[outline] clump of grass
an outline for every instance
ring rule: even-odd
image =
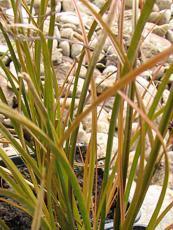
[[[168,130],[168,125],[172,118],[172,111],[173,91],[171,91],[165,106],[158,111],[158,106],[173,70],[172,64],[165,73],[149,108],[145,108],[143,100],[136,88],[136,78],[143,72],[153,67],[164,59],[168,58],[172,51],[172,46],[138,67],[135,64],[138,56],[138,52],[143,30],[154,4],[155,0],[146,0],[138,19],[138,1],[133,1],[133,32],[130,45],[126,53],[123,44],[124,1],[114,1],[108,0],[98,14],[87,0],[80,0],[91,12],[95,20],[91,26],[88,35],[86,33],[76,1],[72,1],[80,21],[84,46],[81,54],[72,68],[76,65],[77,67],[74,73],[74,82],[71,102],[69,111],[64,123],[62,112],[64,108],[60,102],[62,89],[60,90],[51,58],[52,54],[53,37],[55,24],[55,13],[50,14],[50,20],[48,36],[45,36],[43,29],[48,1],[41,0],[38,18],[33,17],[31,13],[34,5],[34,1],[28,6],[25,1],[10,1],[14,14],[14,21],[10,23],[4,14],[0,22],[0,28],[3,34],[17,73],[17,79],[0,58],[0,65],[4,72],[6,78],[10,83],[18,102],[18,110],[10,109],[2,89],[0,95],[1,99],[0,106],[0,112],[10,119],[18,139],[13,137],[7,128],[0,122],[1,133],[17,151],[24,161],[30,175],[31,181],[27,181],[4,151],[0,148],[0,155],[8,169],[0,166],[0,176],[11,186],[12,190],[0,188],[0,194],[4,196],[3,200],[10,197],[23,210],[33,217],[32,229],[70,229],[92,229],[104,229],[105,220],[113,202],[116,202],[114,223],[115,229],[131,229],[142,204],[151,181],[156,166],[158,162],[158,157],[161,149],[165,158],[165,175],[162,190],[157,205],[147,228],[153,229],[158,225],[162,218],[171,208],[171,203],[163,213],[158,215],[167,189],[169,165],[164,138]],[[100,54],[107,38],[110,39],[118,58],[118,78],[112,86],[97,97],[95,80],[93,74]],[[97,196],[97,106],[101,103],[106,101],[110,96],[114,96],[114,102],[111,117],[103,169],[104,171],[101,190]],[[79,126],[83,118],[90,113],[92,114],[92,127],[91,138],[87,148],[85,160],[79,167],[83,167],[83,182],[81,187],[74,171],[76,166],[75,155]],[[85,57],[87,61],[88,67],[79,102],[75,111],[75,98],[77,91],[80,70]],[[92,53],[87,47],[97,26],[102,29],[102,34],[96,47]],[[140,166],[136,183],[135,195],[126,214],[126,209],[138,162]],[[116,124],[118,124],[118,151],[111,162],[112,148]],[[144,168],[145,152],[145,137],[150,136],[150,143],[152,147],[146,166]],[[111,27],[115,17],[115,8],[119,14],[119,30],[118,37],[112,32]],[[131,146],[135,141],[137,142],[135,155],[128,177],[129,157]],[[132,123],[135,115],[140,127],[132,138]],[[86,94],[91,85],[91,104],[85,108]],[[21,11],[22,6],[28,14],[28,23],[24,25]],[[56,0],[50,0],[51,12],[55,12]],[[42,63],[44,67],[44,82],[40,76]],[[108,12],[107,21],[103,21],[104,12]],[[26,131],[30,137],[30,141],[26,140],[25,135]],[[31,34],[39,39],[27,39]],[[159,114],[160,122],[156,125],[157,114]],[[124,121],[123,113],[127,114]],[[90,218],[92,213],[92,224]],[[125,102],[128,104],[126,109]],[[34,159],[31,153],[35,155]]]

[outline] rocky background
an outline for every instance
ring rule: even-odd
[[[53,50],[52,58],[55,70],[57,74],[57,78],[61,87],[65,83],[65,88],[72,82],[70,90],[67,96],[65,111],[67,111],[70,103],[74,80],[73,69],[66,81],[66,77],[76,59],[80,53],[83,47],[81,40],[82,35],[79,24],[79,20],[76,14],[71,0],[57,1],[56,10],[56,23],[54,35]],[[151,57],[169,47],[173,41],[173,5],[172,0],[156,0],[153,10],[150,16],[143,33],[143,40],[140,46],[140,54],[137,63],[138,65],[150,59]],[[117,71],[117,57],[113,48],[108,39],[105,44],[94,72],[94,76],[96,81],[98,95],[107,88],[111,86],[115,82]],[[167,61],[158,65],[151,70],[146,71],[137,78],[136,84],[140,94],[143,96],[144,105],[147,107],[151,103],[153,98],[157,91],[157,87],[163,75],[169,64],[173,62],[173,55]],[[113,102],[113,98],[111,98],[98,107],[98,159],[105,156],[106,147],[111,110]],[[151,185],[143,205],[141,223],[147,224],[149,219],[156,204],[161,188],[164,172],[164,163],[161,162],[153,179],[153,185]],[[126,49],[128,48],[132,33],[132,5],[131,1],[127,1],[126,4],[124,28],[124,44]],[[11,90],[11,86],[5,77],[4,73],[0,68],[0,86],[4,92],[8,100],[9,105],[15,109],[17,106],[16,99]],[[170,172],[169,187],[166,198],[164,203],[164,207],[173,200],[173,143],[170,141],[168,148],[168,154],[170,161]],[[89,142],[91,129],[91,115],[89,115],[83,121],[80,127],[78,141],[80,143],[86,144]],[[1,57],[13,74],[17,77],[13,63],[10,58],[7,45],[6,45],[2,34],[0,31],[0,53]],[[87,33],[93,20],[89,11],[79,1],[78,4]],[[13,20],[13,12],[8,0],[0,0],[0,6],[2,10],[7,16],[9,20]],[[78,104],[79,97],[81,92],[87,69],[87,65],[83,63],[78,84],[78,88],[76,102]],[[157,229],[162,229],[173,222],[173,209],[164,219]],[[95,32],[90,45],[91,50],[95,48],[101,32],[99,27]],[[164,93],[162,100],[162,105],[166,102],[173,83],[173,74],[170,78],[170,83]],[[104,3],[105,0],[93,0],[91,3],[97,12]],[[9,155],[14,155],[15,153],[11,146],[3,142],[1,145]],[[12,131],[10,120],[0,114],[1,121]],[[116,153],[118,145],[117,133],[115,133],[113,149],[113,155]],[[37,17],[40,0],[35,1],[33,15]],[[146,162],[150,149],[149,140],[146,140]],[[132,129],[133,135],[138,128],[138,122],[134,120]],[[130,159],[132,163],[135,152],[135,145],[131,148]],[[44,27],[45,33],[48,33],[49,17],[47,17]],[[117,20],[111,29],[117,34],[118,32]],[[27,23],[27,13],[22,8],[24,23]],[[65,89],[62,93],[62,102],[66,94]],[[44,70],[42,70],[41,76],[44,82]],[[47,9],[48,15],[51,9]],[[91,94],[88,91],[88,96]],[[167,135],[167,140],[170,138]],[[155,79],[151,82],[149,81]]]

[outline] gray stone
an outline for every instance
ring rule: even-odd
[[[56,12],[57,13],[61,12],[61,2],[59,0],[56,5],[56,10],[55,8]]]
[[[34,0],[34,7],[40,7],[41,1],[43,0]],[[31,5],[29,4],[31,4],[31,0],[27,0],[27,4]],[[59,0],[55,0],[56,5],[61,1]],[[51,4],[49,0],[48,3],[49,8]]]
[[[171,4],[171,15],[173,15],[173,4]]]
[[[169,27],[169,24],[166,24],[158,26],[157,25],[154,27],[152,32],[162,37],[164,37],[168,31]]]
[[[166,24],[168,24],[171,18],[171,10],[169,9],[165,10],[163,10],[159,12],[163,15],[162,16],[159,22],[159,25]]]
[[[107,52],[108,48],[112,45],[110,40],[108,39],[107,38],[103,48],[104,51]]]
[[[112,72],[108,72],[110,73],[99,75],[101,76],[97,76],[96,81],[97,89],[97,93],[100,94],[105,90],[111,87],[112,87],[116,80],[116,74],[118,73],[114,72],[116,73]]]
[[[57,47],[57,41],[59,41],[61,37],[60,31],[59,30],[57,26],[55,26],[54,29],[54,38],[55,36],[57,40],[53,39],[55,40],[53,42],[55,46],[55,43]],[[46,20],[44,23],[44,25],[43,29],[45,34],[48,35],[49,31],[49,26],[50,20]]]
[[[128,8],[132,8],[132,5],[133,1],[131,0],[126,0],[125,2],[125,6]]]
[[[78,143],[88,144],[89,143],[89,139],[85,130],[84,129],[82,124],[80,124],[78,133],[77,142]]]
[[[169,40],[172,44],[173,42],[173,31],[172,30],[168,30],[167,34],[166,35],[167,40]]]
[[[60,98],[60,105],[64,107],[65,105],[65,108],[69,110],[69,109],[71,105],[72,98],[70,97],[69,97],[65,100],[65,104],[64,102],[64,98]],[[79,103],[79,99],[77,98],[76,97],[75,102],[74,108],[78,108],[77,107]]]
[[[125,0],[125,7],[128,9],[132,9],[133,0]],[[152,12],[153,11],[159,11],[159,6],[158,8],[157,4],[154,4]],[[145,3],[145,0],[144,1]]]
[[[110,122],[111,116],[111,111],[110,110],[112,109],[114,101],[114,97],[111,97],[107,99],[105,103],[104,108],[109,114],[108,115],[108,119]]]
[[[171,18],[171,10],[163,10],[159,12],[152,12],[149,17],[148,21],[154,23],[158,24],[159,25],[168,24]]]
[[[116,65],[117,61],[118,61],[118,57],[116,53],[112,54],[107,56],[106,66],[111,65]]]
[[[72,44],[71,47],[71,57],[74,58],[78,56],[81,52],[83,48],[83,45],[79,44]]]
[[[96,36],[90,43],[90,47],[93,49],[95,49],[96,46],[98,42],[98,38]]]
[[[172,0],[156,0],[156,4],[157,4],[160,10],[170,9],[171,8]]]
[[[65,86],[62,81],[62,85],[64,85],[64,89],[63,87],[61,95],[63,97],[68,95],[68,97],[72,97],[73,90],[74,86],[74,84],[71,84],[70,89],[69,86],[70,79],[69,82],[65,83]],[[80,96],[81,94],[84,81],[84,79],[80,78],[78,80],[78,85],[76,94],[76,98],[80,98]],[[71,77],[74,79],[74,76]],[[70,78],[69,76],[68,80]],[[59,85],[60,87],[60,84]]]
[[[162,189],[162,186],[154,185],[150,185],[150,187],[149,187],[145,198],[141,208],[142,215],[140,219],[137,223],[137,224],[141,224],[148,225],[150,219],[156,206],[160,193]],[[171,224],[172,224],[173,208],[172,208],[162,220],[160,224],[154,229],[158,230],[162,230],[164,229]],[[173,192],[171,189],[167,189],[166,195],[162,206],[161,211],[162,211],[172,202],[173,198]],[[135,189],[135,184],[133,184],[131,192],[132,195]]]
[[[106,124],[110,123],[108,121],[108,113],[103,109],[99,106],[97,109],[97,114],[99,115],[98,120],[98,124],[100,123],[99,127],[99,131],[102,132],[104,131],[105,134],[105,127],[107,128],[105,124]],[[92,128],[92,115],[90,114],[84,118],[82,122],[84,129],[85,130],[87,131],[85,132],[91,132]],[[101,124],[103,121],[104,125],[102,127]],[[103,127],[103,131],[102,129]]]
[[[169,186],[172,190],[173,188],[173,151],[169,151],[167,154],[169,159],[170,168],[169,181]]]
[[[83,14],[87,15],[91,16],[92,14],[90,10],[83,4],[79,1],[78,3],[78,7],[81,13],[85,13]],[[94,4],[91,2],[90,3],[90,4],[96,12],[99,12],[100,9]]]
[[[0,32],[0,42],[1,44],[5,44],[5,40],[3,35],[1,31]]]
[[[107,144],[108,134],[102,133],[97,133],[97,159],[99,159],[105,157],[106,153],[106,148]],[[118,146],[118,139],[119,138],[115,137],[113,139],[113,147],[111,157],[111,160],[117,152]],[[87,135],[90,139],[91,134],[89,133]]]
[[[16,79],[18,81],[14,81],[14,84],[17,89],[19,89],[18,78],[18,74],[17,73],[13,62],[11,62],[10,65],[9,69],[10,67],[10,71]],[[8,81],[7,85],[9,89],[12,89],[12,87],[9,81]],[[24,84],[26,88],[27,91],[27,85],[25,81],[24,80]]]
[[[133,122],[132,125],[132,136],[134,136],[136,132],[139,128],[139,123],[137,122]]]
[[[57,14],[57,18],[56,19],[58,23],[59,21],[63,23],[71,23],[77,26],[79,25],[79,18],[77,17],[75,13],[71,12],[62,12]]]
[[[142,61],[144,62],[148,60],[155,55],[161,52],[167,48],[171,46],[171,43],[167,40],[166,39],[159,36],[155,34],[151,33],[145,38],[145,39],[141,45],[141,48],[140,46]],[[144,35],[145,37],[145,34]]]
[[[96,6],[100,8],[104,5],[106,1],[104,0],[94,0],[94,2],[93,2]]]
[[[157,4],[155,3],[152,10],[154,12],[159,12],[160,10]]]
[[[0,3],[0,7],[9,8],[10,8],[11,4],[10,5],[10,0],[1,0]]]
[[[115,50],[112,46],[111,44],[107,49],[107,54],[110,55],[115,55]]]
[[[79,75],[80,78],[85,78],[86,77],[87,69],[85,66],[81,66],[81,69]]]
[[[0,44],[0,55],[2,55],[8,52],[8,46],[6,45]]]
[[[171,74],[169,80],[170,83],[173,83],[173,74]]]
[[[3,121],[3,123],[6,127],[11,128],[13,127],[12,123],[10,118],[5,118]]]
[[[61,35],[59,30],[57,26],[54,28],[54,35],[58,41],[59,40],[61,39]]]
[[[73,60],[71,58],[64,56],[62,58],[62,63],[58,64],[59,65],[54,66],[55,73],[58,81],[59,83],[64,82],[64,81],[72,66],[73,62]]]
[[[75,10],[74,7],[73,2],[70,0],[62,0],[62,7],[63,11],[74,11]]]
[[[10,72],[17,78],[17,74],[14,63],[12,62],[11,61],[9,68],[10,68]]]
[[[72,40],[71,39],[73,38],[74,34],[74,32],[72,28],[64,28],[60,31],[61,33],[61,37],[64,38]]]
[[[169,162],[170,160],[170,164],[173,168],[173,151],[170,151],[166,154],[168,154]]]
[[[148,71],[144,71],[144,72],[140,74],[140,76],[147,80],[150,80],[152,76],[153,71],[151,70],[146,70]]]
[[[103,121],[99,121],[101,122],[98,122],[97,127],[97,132],[103,133],[107,134],[109,130],[109,122],[107,121],[108,122]]]
[[[71,23],[65,23],[61,24],[61,29],[66,28],[70,28],[74,30],[74,32],[77,28],[77,26]]]
[[[107,66],[103,72],[103,74],[110,75],[108,74],[115,73],[117,71],[117,67],[114,65],[111,65]]]
[[[52,61],[54,65],[56,65],[62,63],[62,55],[63,57],[62,53],[62,49],[54,48],[52,54]]]
[[[173,30],[173,19],[171,19],[169,23],[169,29],[172,30]]]
[[[61,41],[59,44],[59,46],[62,50],[63,55],[68,56],[70,56],[70,45],[68,41]]]
[[[170,91],[166,89],[163,91],[162,101],[162,105],[165,105],[169,97],[170,93]]]
[[[151,105],[154,97],[157,91],[156,87],[152,84],[148,84],[150,83],[145,79],[141,77],[138,77],[136,80],[136,85],[138,90],[140,94],[143,99],[143,103],[148,110]]]
[[[23,23],[27,24],[28,22],[29,17],[27,12],[22,6],[21,11],[21,12]],[[14,21],[14,13],[12,8],[10,8],[6,10],[6,14],[7,14],[10,20],[10,21]],[[35,12],[33,8],[32,15],[35,15]]]

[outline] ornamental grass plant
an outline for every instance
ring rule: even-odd
[[[155,229],[164,216],[172,208],[173,202],[161,214],[160,212],[168,184],[169,168],[169,160],[167,154],[167,144],[164,137],[168,134],[168,128],[173,116],[173,91],[172,89],[165,104],[160,105],[164,91],[167,87],[170,76],[173,72],[173,64],[170,64],[161,80],[156,93],[150,105],[146,107],[143,101],[143,97],[139,94],[136,84],[139,75],[145,71],[151,69],[157,65],[166,61],[173,51],[173,45],[156,55],[144,63],[138,65],[139,48],[143,38],[142,32],[155,2],[154,0],[146,0],[139,10],[139,1],[133,1],[133,31],[128,49],[126,50],[123,43],[123,33],[125,1],[108,0],[97,13],[88,0],[79,0],[90,12],[94,19],[87,34],[76,0],[71,0],[79,19],[82,38],[83,49],[72,67],[74,79],[70,108],[65,118],[63,112],[67,97],[61,98],[61,94],[63,89],[68,92],[70,85],[66,88],[60,88],[52,61],[52,49],[54,40],[55,16],[56,0],[40,0],[38,17],[32,16],[35,0],[31,1],[29,6],[25,0],[11,1],[11,5],[14,13],[13,21],[9,20],[7,15],[0,11],[0,29],[3,34],[13,63],[17,74],[17,79],[4,63],[2,55],[0,59],[0,66],[4,72],[4,76],[8,80],[17,99],[18,106],[15,110],[9,106],[2,89],[0,91],[0,113],[9,118],[15,131],[15,138],[4,124],[0,122],[0,130],[1,134],[19,154],[23,160],[30,176],[29,182],[1,147],[0,156],[6,167],[0,166],[0,175],[9,185],[11,189],[0,188],[0,199],[17,207],[29,214],[32,218],[32,230],[43,229],[104,229],[106,218],[110,210],[112,203],[116,203],[114,210],[114,229],[131,230],[145,197],[158,162],[163,158],[165,162],[165,172],[162,189],[158,202],[148,225],[147,229]],[[93,74],[107,38],[110,40],[117,58],[117,77],[114,84],[98,95],[95,79]],[[98,169],[97,146],[97,107],[111,97],[115,97],[111,113],[106,151],[102,166],[103,178],[100,191],[97,187]],[[77,140],[80,123],[88,114],[92,114],[91,127],[91,137],[85,155],[85,160],[80,163],[76,162],[76,152]],[[87,71],[77,107],[75,105],[80,70],[85,59],[87,66]],[[90,49],[90,41],[97,27],[101,29],[101,36],[95,48]],[[136,181],[136,189],[128,210],[126,209],[130,193],[137,169],[137,165],[139,165]],[[116,125],[118,129],[118,150],[112,159],[112,148]],[[145,147],[146,137],[149,137],[151,150],[145,166]],[[131,146],[135,143],[136,148],[134,158],[128,174],[129,162],[129,157]],[[118,37],[114,34],[111,27],[116,17],[118,20]],[[82,170],[82,186],[75,172],[76,167]],[[44,32],[44,23],[48,17],[50,21],[47,36]],[[134,118],[138,123],[138,128],[132,136],[132,125]],[[86,106],[87,92],[90,88],[90,104]],[[29,17],[24,19],[21,12],[23,7]],[[44,80],[40,79],[42,65],[44,70]],[[5,223],[1,221],[1,226],[8,229]],[[50,4],[51,12],[47,12],[48,3]]]

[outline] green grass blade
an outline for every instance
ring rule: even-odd
[[[68,176],[70,181],[76,198],[78,202],[80,211],[83,218],[84,224],[87,229],[91,229],[90,224],[90,222],[88,214],[86,211],[85,203],[82,194],[78,181],[66,157],[64,152],[60,146],[56,144],[57,145],[54,144],[48,136],[33,123],[28,119],[22,115],[15,111],[14,111],[7,106],[1,102],[0,103],[0,112],[22,124],[25,126],[37,136],[40,140],[48,145],[52,152],[56,156],[59,163],[61,162],[63,168],[66,172]],[[9,159],[7,159],[7,162],[9,162]]]
[[[49,36],[52,37],[53,37],[54,33],[55,23],[55,14],[56,16],[55,12],[56,8],[55,10],[56,5],[56,1],[55,0],[51,0],[51,13],[52,11],[50,18],[49,32]],[[50,54],[51,57],[52,53],[53,39],[49,39],[48,41],[48,45]]]
[[[168,185],[169,173],[169,162],[167,154],[165,154],[165,172],[164,181],[162,187],[161,193],[155,209],[151,218],[148,224],[147,228],[148,230],[152,230],[152,229],[156,228],[156,224],[155,224],[161,208],[163,203]]]
[[[139,198],[135,197],[135,200],[133,199],[131,206],[130,206],[128,214],[122,229],[126,229],[128,227],[132,226],[133,223],[138,211],[141,206],[143,201],[153,174],[154,168],[158,155],[161,145],[161,143],[158,137],[156,137],[153,148],[152,149],[150,153],[149,157],[145,170],[143,179],[140,193],[138,197]],[[161,121],[160,120],[159,130],[163,137],[165,136],[166,132],[172,113],[172,107],[173,95],[173,91],[171,91],[167,102],[165,108]],[[135,209],[134,207],[135,204]]]
[[[164,210],[159,216],[155,222],[155,227],[159,224],[164,217],[173,207],[173,200]]]
[[[0,226],[1,226],[3,230],[11,230],[9,228],[1,218],[0,221]]]
[[[13,172],[13,176],[14,176],[17,182],[21,187],[21,188],[27,195],[33,203],[35,200],[35,198],[32,191],[29,186],[23,179],[23,177],[19,171],[16,166],[12,161],[2,149],[1,147],[0,149],[0,155],[2,159],[10,171]]]

